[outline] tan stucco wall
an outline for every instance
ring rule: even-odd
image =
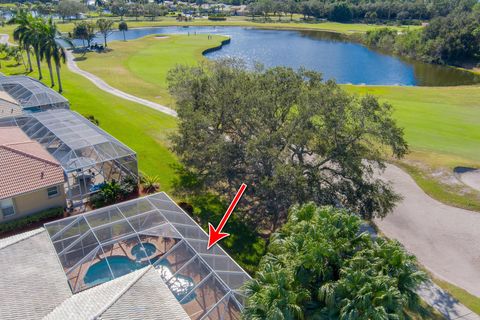
[[[13,198],[15,209],[15,215],[10,216],[4,219],[0,213],[0,222],[3,222],[12,220],[29,215],[34,214],[47,209],[57,207],[66,207],[66,202],[64,186],[63,184],[57,185],[59,191],[59,195],[51,198],[48,197],[47,188],[42,189],[32,192],[24,194],[18,196]]]

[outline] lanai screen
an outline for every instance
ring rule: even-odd
[[[0,90],[6,92],[19,103],[24,112],[34,112],[43,111],[51,109],[69,109],[69,102],[60,94],[56,92],[39,81],[30,77],[24,76],[0,76]]]
[[[192,319],[240,319],[240,312],[242,308],[243,298],[240,288],[246,280],[250,279],[249,275],[217,245],[207,251],[208,236],[193,219],[178,206],[164,193],[158,193],[153,195],[98,209],[82,215],[75,216],[49,223],[45,225],[72,290],[75,293],[116,278],[152,264],[157,269],[158,273]]]

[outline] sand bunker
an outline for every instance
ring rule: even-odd
[[[458,179],[466,185],[476,190],[480,190],[480,169],[465,167],[458,167],[454,168],[454,173],[457,178]]]

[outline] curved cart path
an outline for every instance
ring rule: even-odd
[[[446,205],[429,197],[415,182],[409,175],[396,166],[389,165],[382,177],[392,181],[394,189],[405,198],[396,207],[393,212],[384,219],[375,221],[383,233],[387,236],[398,240],[411,252],[416,255],[421,264],[438,277],[465,289],[476,296],[480,296],[480,213],[457,208]]]
[[[67,65],[72,72],[79,74],[89,80],[100,89],[109,93],[127,100],[135,102],[146,106],[175,117],[177,116],[177,112],[170,108],[138,97],[117,89],[109,85],[102,79],[90,73],[79,68],[74,60],[74,56],[70,50],[66,50],[67,61]]]
[[[411,252],[416,255],[421,263],[437,276],[466,289],[476,295],[480,295],[480,246],[474,244],[480,244],[480,214],[459,209],[445,205],[434,200],[424,193],[408,175],[397,167],[389,165],[384,175],[386,179],[393,181],[395,190],[405,198],[386,219],[376,222],[382,231],[388,236],[399,240]],[[434,284],[428,283],[419,292],[423,299],[438,310],[449,319],[480,320],[480,317],[458,302]],[[177,116],[176,111],[165,106],[128,94],[109,85],[98,77],[79,68],[73,59],[73,54],[68,50],[67,55],[67,64],[71,71],[81,75],[89,80],[102,90],[117,96],[146,106],[175,117]]]

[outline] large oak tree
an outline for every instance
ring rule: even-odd
[[[392,118],[392,107],[371,96],[358,97],[348,94],[332,81],[322,81],[321,73],[280,67],[269,69],[258,67],[248,71],[241,62],[234,60],[223,60],[194,66],[178,66],[169,73],[168,79],[171,92],[176,99],[179,122],[178,132],[173,138],[173,148],[181,163],[179,179],[176,184],[177,191],[187,195],[212,192],[221,196],[233,195],[243,181],[248,187],[240,207],[243,211],[241,215],[245,221],[263,231],[275,231],[286,218],[288,209],[292,204],[313,201],[317,203],[347,207],[368,219],[377,216],[383,217],[390,211],[398,198],[389,185],[376,177],[376,170],[384,167],[384,157],[387,152],[396,157],[402,157],[407,151],[407,145],[403,137],[403,133]]]

